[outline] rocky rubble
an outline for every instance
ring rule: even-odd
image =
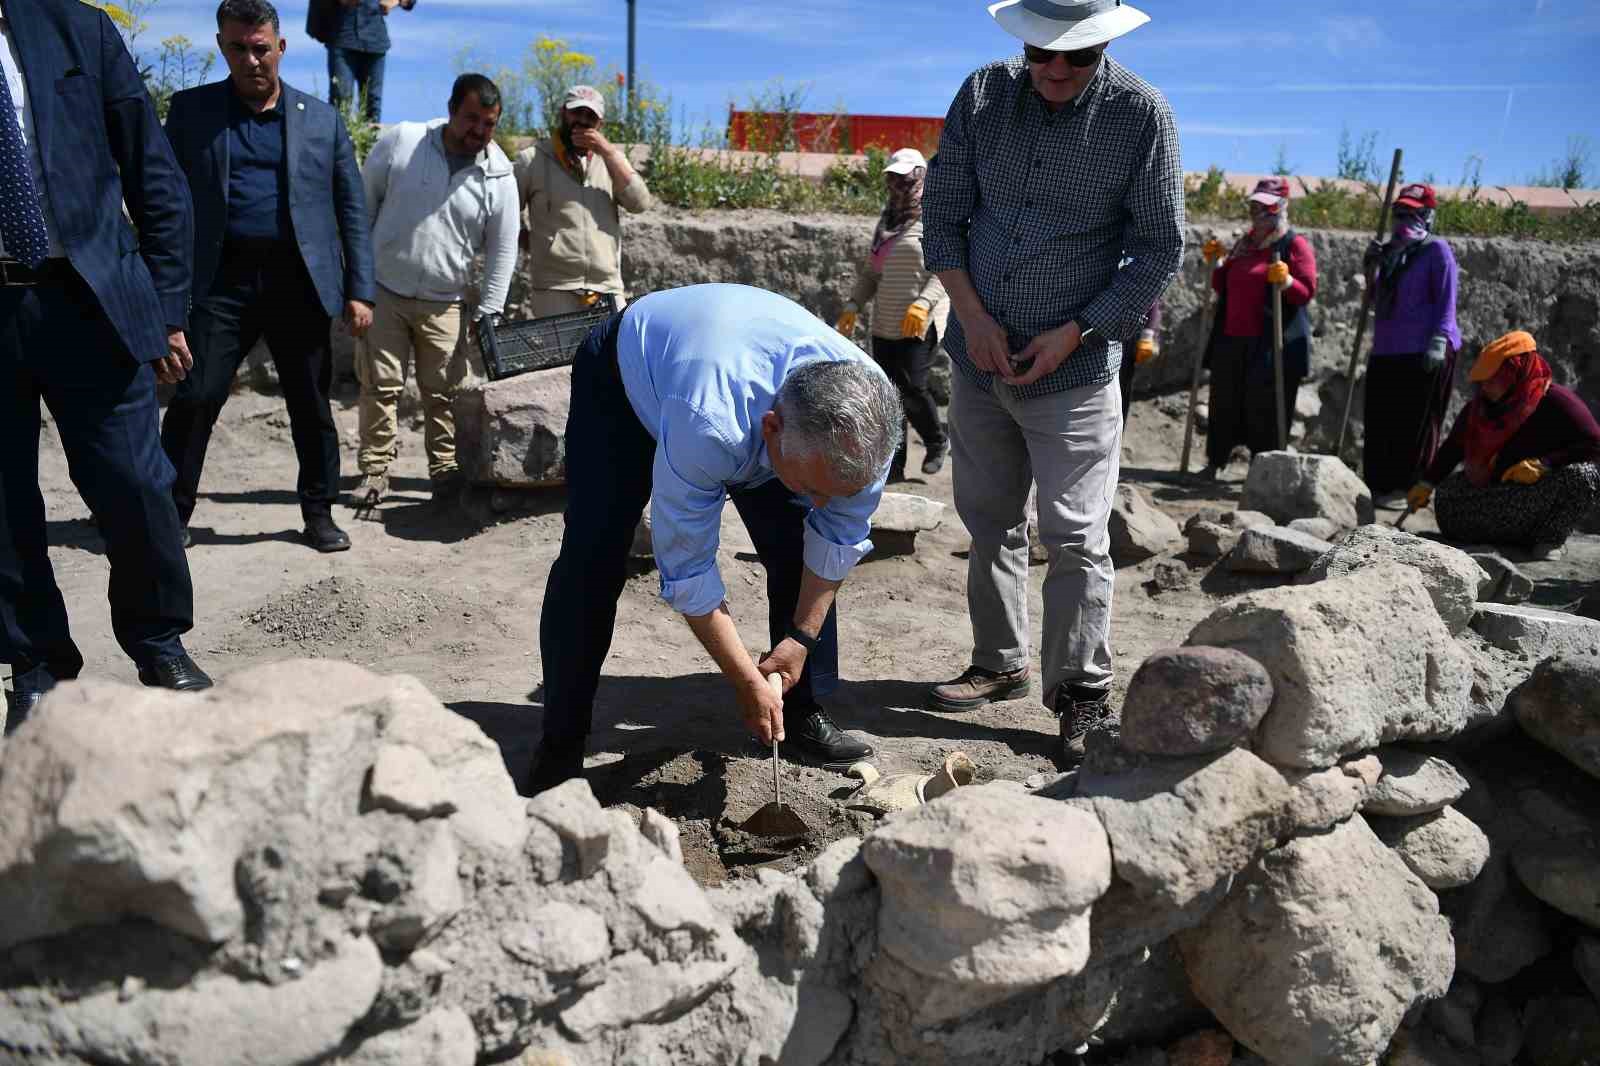
[[[676,825],[658,811],[603,810],[581,780],[526,801],[516,795],[495,745],[415,682],[328,661],[282,663],[236,674],[200,696],[79,681],[58,688],[0,751],[0,1063],[465,1066],[469,1063],[1032,1066],[1092,1042],[1126,1049],[1125,1063],[1369,1066],[1373,1063],[1577,1063],[1600,1054],[1595,986],[1600,980],[1600,652],[1579,620],[1478,602],[1493,584],[1470,556],[1389,530],[1362,525],[1337,537],[1297,580],[1223,601],[1179,646],[1152,654],[1131,679],[1119,730],[1094,733],[1085,765],[1032,792],[1007,782],[971,785],[883,820],[866,838],[837,841],[797,875],[767,870],[706,890],[685,871]],[[1206,517],[1216,530],[1281,530],[1269,516]],[[1301,503],[1261,500],[1292,522],[1323,496],[1286,486]]]

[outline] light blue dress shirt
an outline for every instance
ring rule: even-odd
[[[781,296],[753,287],[717,284],[692,286],[649,294],[626,307],[617,343],[620,375],[632,407],[658,444],[654,462],[651,512],[654,553],[661,577],[661,595],[674,609],[690,616],[708,614],[725,600],[725,588],[716,565],[722,508],[729,489],[759,486],[776,476],[761,432],[761,417],[772,409],[781,384],[793,367],[816,361],[856,360],[875,366],[859,348],[797,304]],[[880,503],[888,466],[873,485],[850,497],[832,499],[806,516],[803,561],[820,578],[838,582],[871,550],[869,518]]]

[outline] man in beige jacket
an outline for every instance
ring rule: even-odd
[[[634,171],[622,150],[610,142],[601,131],[605,108],[603,96],[591,86],[579,85],[570,89],[564,100],[559,129],[518,154],[514,166],[520,202],[527,213],[522,237],[529,257],[530,307],[535,318],[584,309],[605,294],[614,294],[619,310],[625,302],[621,273],[619,206],[632,213],[644,212],[652,203],[645,180]]]

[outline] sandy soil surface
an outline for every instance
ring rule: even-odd
[[[563,500],[560,492],[511,496],[475,489],[460,508],[441,513],[430,506],[419,430],[406,427],[392,495],[373,520],[358,520],[342,505],[336,516],[355,542],[348,553],[323,557],[300,543],[294,455],[281,399],[242,391],[231,400],[213,439],[189,556],[196,589],[196,627],[187,644],[201,665],[218,677],[260,662],[308,656],[344,658],[380,672],[415,674],[456,712],[475,720],[500,743],[513,776],[524,782],[540,725],[539,614],[547,572],[559,546]],[[658,600],[655,573],[639,573],[628,582],[597,703],[588,774],[603,803],[662,809],[682,827],[686,863],[705,884],[804,863],[829,841],[871,829],[873,815],[847,807],[855,781],[842,775],[789,764],[783,766],[784,794],[815,830],[807,840],[774,846],[732,828],[771,797],[771,763],[744,732],[724,683],[681,620]],[[1055,771],[1056,725],[1038,694],[965,715],[934,714],[922,707],[926,685],[960,673],[971,647],[964,595],[968,539],[952,509],[942,528],[921,535],[915,555],[864,561],[841,594],[841,689],[828,704],[837,722],[872,741],[879,769],[934,771],[953,750],[969,753],[983,780],[1021,780]],[[1170,554],[1119,572],[1115,600],[1116,698],[1139,662],[1156,648],[1176,643],[1225,596],[1273,584]],[[105,598],[107,568],[98,536],[73,488],[54,432],[47,424],[40,463],[55,564],[89,673],[135,683],[135,671],[112,640]],[[1123,452],[1124,476],[1180,521],[1201,508],[1235,506],[1247,467],[1238,461],[1214,484],[1178,478],[1183,393],[1136,402]],[[764,578],[748,538],[730,506],[725,514],[720,561],[735,616],[748,643],[760,642],[764,629]],[[1578,601],[1600,574],[1600,539],[1587,538],[1570,546],[1565,559],[1526,568],[1540,583],[1534,602],[1559,608]],[[355,396],[347,391],[335,408],[345,449],[346,489],[354,483]],[[951,502],[949,467],[938,476],[896,487]],[[1162,564],[1187,587],[1159,591],[1150,579]],[[1035,634],[1043,567],[1034,567],[1031,584]],[[910,467],[920,466],[921,445],[913,441]],[[1426,513],[1407,528],[1429,530]]]

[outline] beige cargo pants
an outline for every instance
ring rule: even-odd
[[[425,415],[424,437],[430,478],[452,477],[457,471],[453,398],[468,374],[467,361],[453,359],[461,333],[462,309],[460,302],[443,302],[402,297],[380,287],[371,328],[356,349],[356,370],[360,386],[358,466],[363,474],[384,473],[397,455],[398,408],[409,364],[414,364]]]

